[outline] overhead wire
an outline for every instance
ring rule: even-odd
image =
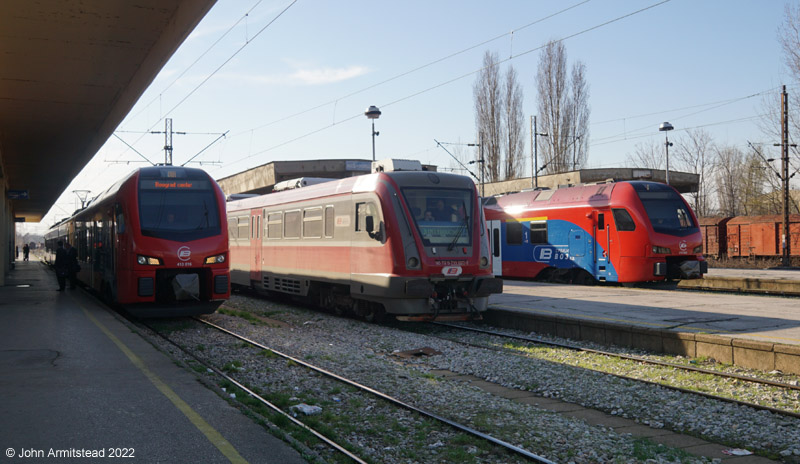
[[[232,162],[226,163],[226,167],[245,161],[249,159],[318,133],[340,124],[362,117],[363,115],[359,113],[338,121],[335,121],[328,125],[308,132],[296,137],[248,155]],[[662,0],[653,4],[580,31],[564,37],[550,41],[556,43],[565,41],[598,29],[630,17],[644,12],[669,2],[672,0]],[[447,85],[480,72],[487,67],[480,68],[424,89],[393,101],[381,104],[380,107],[387,107],[418,96]],[[496,66],[536,51],[543,49],[547,44],[542,45],[529,49],[492,64],[491,66]]]
[[[295,4],[297,0],[292,0],[290,4],[256,33],[252,38],[248,37],[243,45],[237,50],[198,85],[166,113],[159,118],[148,130],[132,144],[138,143],[143,138],[145,133],[149,133],[159,123],[182,104],[214,75],[244,49],[248,45],[279,18],[290,8]],[[149,107],[153,102],[161,97],[165,91],[173,85],[184,75],[226,36],[264,0],[259,0],[255,4],[204,52],[190,65],[152,101],[145,106],[145,108]],[[101,177],[104,172],[109,169],[111,165],[107,164],[97,177]],[[128,150],[124,150],[117,158],[121,157]],[[130,149],[134,148],[129,144]]]
[[[445,56],[434,60],[404,72],[395,75],[386,79],[329,101],[272,121],[256,127],[242,131],[231,136],[233,138],[239,135],[262,129],[270,126],[296,117],[324,107],[332,104],[336,104],[340,101],[354,96],[383,85],[445,61],[457,56],[505,37],[511,34],[515,31],[519,31],[540,23],[564,13],[587,3],[592,0],[584,0],[556,12],[531,22],[508,33],[504,33]]]

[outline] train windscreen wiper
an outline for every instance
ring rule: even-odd
[[[456,243],[459,239],[463,231],[467,227],[469,220],[469,218],[465,204],[462,199],[462,206],[464,213],[464,219],[461,224],[456,235],[453,240],[448,247],[448,251],[452,251]]]

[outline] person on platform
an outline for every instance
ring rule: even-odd
[[[25,244],[23,247],[23,261],[29,261],[29,258],[30,248],[28,244]]]
[[[67,252],[64,247],[63,241],[57,241],[57,250],[56,250],[54,266],[59,286],[58,291],[64,291],[66,282],[66,277],[68,273],[67,266],[68,268],[68,261]]]

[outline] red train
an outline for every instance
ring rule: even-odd
[[[202,170],[182,167],[157,166],[138,169],[115,184],[71,217],[53,226],[46,236],[46,249],[49,261],[54,262],[57,241],[69,242],[77,249],[80,268],[78,279],[86,286],[96,291],[108,302],[121,305],[127,312],[140,317],[178,316],[211,313],[229,296],[228,238],[224,196],[218,184]]]
[[[703,242],[705,254],[717,258],[776,258],[782,256],[783,216],[779,215],[759,216],[716,217],[700,219],[700,227],[703,234]],[[789,236],[790,256],[796,259],[800,256],[800,214],[791,214],[789,218]]]
[[[701,235],[696,217],[688,204],[673,187],[653,182],[632,181],[586,185],[550,190],[529,191],[498,197],[484,206],[492,241],[494,275],[544,280],[589,283],[596,281],[629,283],[675,279],[698,278],[707,272],[707,264],[702,255]]]
[[[416,170],[386,171],[327,182],[301,188],[233,201],[228,204],[228,229],[230,234],[232,282],[268,294],[272,292],[296,296],[337,312],[348,312],[369,320],[388,314],[403,320],[456,320],[476,317],[487,308],[488,295],[502,291],[502,280],[492,277],[487,235],[475,185],[465,176]]]

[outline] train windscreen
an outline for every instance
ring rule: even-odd
[[[649,184],[644,188],[636,187],[637,193],[656,232],[677,236],[684,236],[699,232],[699,228],[692,218],[691,212],[678,193],[665,185]]]
[[[472,242],[472,232],[471,221],[473,217],[473,192],[465,189],[423,188],[415,188],[410,187],[402,189],[404,197],[413,217],[414,222],[425,246],[469,246]]]
[[[139,181],[139,216],[142,235],[184,242],[220,234],[221,230],[216,195],[211,181],[207,179],[175,178],[157,179],[141,177]]]

